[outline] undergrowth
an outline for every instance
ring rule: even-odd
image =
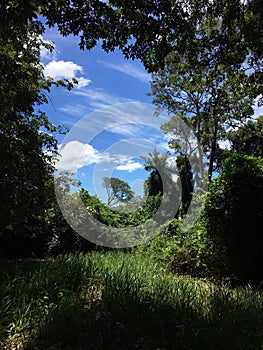
[[[0,316],[0,349],[42,350],[131,349],[231,349],[262,350],[263,309],[262,292],[251,287],[230,288],[226,285],[217,285],[187,276],[177,276],[167,273],[165,266],[159,262],[142,254],[134,253],[115,252],[96,252],[88,254],[66,255],[43,261],[28,261],[6,262],[1,265]]]

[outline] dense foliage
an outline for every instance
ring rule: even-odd
[[[43,223],[43,212],[48,208],[50,195],[50,176],[53,170],[52,157],[56,152],[56,140],[52,135],[56,130],[55,126],[50,123],[45,115],[38,110],[38,106],[47,100],[42,89],[48,90],[52,82],[44,80],[41,66],[39,65],[41,44],[40,36],[44,29],[40,22],[27,19],[31,9],[20,8],[16,11],[11,5],[8,9],[7,4],[1,3],[0,45],[1,49],[0,61],[1,79],[0,98],[1,102],[0,113],[1,172],[0,177],[1,181],[0,194],[1,198],[0,217],[0,236],[2,249],[7,249],[6,242],[10,250],[17,249],[31,251],[33,239],[44,233],[40,230]],[[38,246],[39,251],[43,248]]]
[[[5,255],[24,256],[35,254],[40,256],[44,254],[46,245],[50,237],[47,222],[47,212],[54,205],[55,199],[52,176],[54,169],[54,160],[57,154],[57,146],[56,133],[63,130],[49,122],[48,118],[40,109],[41,104],[48,102],[47,95],[52,85],[63,86],[70,89],[73,82],[57,81],[44,77],[43,68],[40,63],[41,49],[53,50],[53,47],[42,40],[44,25],[38,20],[35,8],[33,3],[3,1],[0,5],[1,20],[0,29],[0,71],[1,75],[0,94],[0,133],[1,159],[0,182],[0,231],[1,253]]]
[[[92,49],[99,41],[105,51],[112,51],[117,47],[122,51],[126,58],[139,58],[150,72],[163,67],[166,56],[175,48],[180,52],[188,52],[196,38],[196,31],[205,16],[208,26],[218,20],[220,26],[206,35],[212,38],[219,35],[221,44],[224,49],[221,53],[229,65],[239,65],[245,61],[247,55],[249,54],[249,64],[256,65],[262,57],[262,28],[261,24],[263,15],[261,0],[252,0],[244,2],[234,0],[210,2],[205,0],[201,1],[181,1],[167,0],[141,1],[133,0],[127,3],[121,0],[99,1],[101,0],[83,1],[66,0],[62,1],[42,1],[41,13],[45,15],[50,26],[58,25],[61,34],[65,36],[71,34],[80,35],[80,48]],[[261,69],[259,68],[256,78],[262,87],[261,74]]]
[[[108,226],[123,228],[131,226],[136,226],[147,220],[151,218],[158,209],[160,205],[162,199],[160,195],[156,196],[149,196],[139,205],[135,203],[127,204],[124,206],[117,206],[112,208],[105,204],[100,201],[100,199],[95,196],[90,195],[88,191],[84,189],[81,189],[80,194],[81,198],[87,209],[98,221]]]
[[[249,156],[234,155],[225,160],[224,167],[222,172],[212,185],[207,200],[205,210],[207,230],[210,236],[219,239],[221,245],[226,247],[226,258],[233,272],[238,276],[240,280],[248,281],[252,281],[260,283],[262,279],[262,273],[263,257],[262,253],[263,237],[262,231],[263,219],[263,209],[262,205],[263,191],[263,163],[261,159]]]
[[[230,131],[228,137],[232,145],[232,149],[235,153],[247,155],[252,155],[258,157],[263,157],[263,115],[255,121],[249,121],[244,125],[235,130]]]

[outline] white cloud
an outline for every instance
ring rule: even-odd
[[[122,164],[116,167],[116,170],[123,171],[133,172],[133,171],[144,168],[139,162],[135,162],[129,161],[125,164]]]
[[[78,85],[76,86],[79,90],[80,89],[85,87],[92,81],[88,79],[83,77],[76,78],[78,79]]]
[[[56,59],[56,55],[55,46],[54,42],[50,40],[45,40],[42,35],[38,35],[37,40],[37,41],[40,46],[40,50],[41,60],[54,60]],[[51,48],[47,48],[48,45]]]
[[[41,61],[42,59],[49,60],[55,60],[56,56],[56,52],[55,51],[51,51],[46,48],[43,46],[41,46],[41,53],[40,51],[41,57]]]
[[[92,81],[88,79],[83,77],[77,77],[77,73],[81,73],[83,72],[83,68],[77,64],[71,61],[62,61],[64,60],[57,61],[53,60],[47,64],[44,68],[44,72],[45,76],[48,76],[54,79],[68,79],[77,78],[78,80],[78,84],[76,87],[79,89],[86,87]]]
[[[51,77],[55,79],[63,78],[68,79],[75,77],[77,72],[82,72],[82,67],[70,61],[52,61],[46,65],[45,68],[45,75]]]
[[[126,155],[118,154],[112,154],[105,152],[104,153],[100,152],[91,145],[80,142],[76,140],[75,141],[71,141],[65,144],[65,146],[59,145],[60,157],[58,162],[56,166],[59,171],[66,170],[76,171],[77,169],[81,169],[82,167],[105,162],[115,164],[117,165],[116,170],[119,170],[131,172],[144,167],[140,163],[134,162],[132,157]]]
[[[78,141],[71,141],[64,146],[60,153],[61,157],[57,165],[58,170],[71,170],[73,171],[96,162],[100,159],[100,153],[89,144],[84,144]]]
[[[149,83],[151,77],[150,76],[145,70],[134,66],[135,65],[130,63],[118,64],[114,64],[107,62],[99,60],[97,62],[102,64],[106,67],[120,72],[130,76],[143,82]]]

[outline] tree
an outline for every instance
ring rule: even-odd
[[[80,48],[90,50],[99,43],[106,52],[119,48],[126,58],[140,59],[150,72],[164,66],[165,57],[176,48],[179,52],[186,52],[191,46],[191,42],[196,39],[196,31],[205,16],[220,21],[222,42],[225,50],[225,56],[231,65],[234,59],[236,64],[243,63],[249,54],[249,64],[256,65],[262,58],[262,43],[261,39],[263,30],[261,24],[263,17],[261,0],[249,0],[245,2],[234,0],[220,0],[215,2],[191,0],[180,2],[173,0],[164,0],[144,1],[132,0],[127,3],[122,0],[112,0],[108,1],[98,0],[57,0],[25,1],[17,0],[12,2],[3,0],[3,8],[9,10],[4,12],[13,17],[15,22],[22,24],[39,14],[45,17],[49,26],[57,26],[62,36],[73,35],[80,37]],[[261,74],[259,69],[257,79],[259,83]],[[6,17],[1,15],[3,25]]]
[[[185,187],[183,166],[177,169],[171,164],[172,162],[168,152],[160,154],[155,150],[147,156],[141,158],[145,161],[145,170],[150,171],[150,174],[144,184],[144,191],[147,198],[145,204],[149,206],[153,205],[152,213],[155,209],[157,203],[159,207],[162,200],[166,201],[165,202],[163,218],[167,217],[172,218],[179,215],[180,209],[180,203],[184,208],[186,196],[186,190],[190,190],[192,193],[192,188]],[[149,198],[151,197],[157,197],[155,198]]]
[[[172,179],[172,174],[175,174],[175,169],[168,165],[169,159],[169,154],[167,153],[160,154],[157,150],[155,150],[147,156],[141,158],[145,161],[145,170],[150,171],[150,175],[146,180],[144,185],[145,195],[154,196],[158,194],[164,195],[164,193],[168,194],[170,190],[172,190],[173,186],[175,185]]]
[[[42,14],[47,17],[47,21],[48,25],[53,26],[57,24],[62,35],[70,35],[68,34],[80,35],[80,48],[89,50],[95,46],[100,41],[103,49],[107,52],[112,51],[118,47],[123,53],[126,58],[139,59],[144,63],[145,67],[151,71],[162,64],[164,57],[171,51],[172,43],[176,42],[179,35],[183,36],[186,40],[193,32],[192,25],[200,9],[200,2],[195,2],[189,3],[190,11],[186,11],[178,4],[174,1],[166,0],[142,1],[134,0],[127,2],[120,0],[115,0],[107,2],[98,0],[86,1],[59,1],[47,2],[41,9]]]
[[[45,214],[45,231],[48,238],[46,246],[46,253],[49,255],[55,255],[64,253],[84,251],[85,252],[94,248],[94,244],[89,241],[78,234],[70,224],[73,221],[77,222],[82,219],[79,208],[80,201],[78,200],[80,195],[82,199],[82,190],[78,190],[81,185],[80,181],[74,178],[72,173],[65,171],[63,171],[56,174],[55,185],[52,186],[56,188],[56,193]],[[69,222],[65,219],[70,219]]]
[[[55,81],[44,77],[43,68],[40,63],[41,48],[52,50],[52,45],[47,44],[40,39],[44,31],[44,26],[37,18],[37,13],[34,2],[26,3],[19,1],[15,2],[3,1],[0,5],[1,22],[0,27],[0,71],[1,75],[0,92],[0,141],[1,151],[0,190],[1,201],[0,208],[0,238],[4,249],[10,248],[10,253],[22,255],[29,254],[33,251],[37,254],[43,254],[47,235],[44,231],[45,213],[54,198],[52,175],[54,168],[54,158],[57,154],[57,142],[55,135],[59,130],[49,121],[47,116],[38,109],[40,105],[47,102],[46,94],[53,84],[72,87],[72,83],[65,81]]]
[[[215,17],[222,22],[222,39],[226,53],[230,61],[234,59],[240,63],[244,61],[248,51],[254,62],[262,57],[262,44],[259,38],[263,35],[260,24],[263,18],[260,0],[252,0],[244,2],[234,0],[210,2],[206,1],[191,1],[177,2],[173,0],[164,0],[144,1],[132,0],[127,3],[121,0],[112,0],[107,2],[98,0],[84,1],[43,1],[41,12],[47,19],[47,23],[51,26],[57,25],[62,35],[80,35],[80,47],[90,49],[100,41],[105,52],[112,51],[117,47],[122,51],[126,58],[139,58],[150,72],[163,66],[165,57],[174,49],[184,52],[191,47],[191,41],[196,38],[196,31],[205,16]],[[238,34],[238,42],[235,40]]]
[[[107,202],[109,206],[118,203],[116,202],[120,202],[124,203],[129,201],[133,198],[134,194],[129,185],[129,184],[122,180],[117,178],[111,177],[112,178],[107,177],[103,177],[103,187],[105,187],[107,192],[108,198],[108,202]]]
[[[181,187],[182,194],[181,197],[181,209],[178,214],[182,216],[186,214],[187,214],[190,205],[192,200],[194,189],[194,185],[192,169],[189,160],[186,156],[182,155],[181,155],[176,158],[176,162],[179,174],[179,176]]]
[[[170,147],[176,152],[180,152],[187,156],[191,155],[191,140],[187,140],[187,135],[180,135],[176,123],[176,118],[180,117],[184,122],[194,133],[196,137],[198,150],[198,158],[203,160],[203,153],[208,160],[208,176],[211,183],[213,172],[216,168],[216,155],[219,148],[219,141],[225,138],[227,127],[239,125],[240,121],[245,120],[253,114],[253,99],[255,93],[254,89],[256,85],[252,86],[249,75],[246,74],[246,69],[225,64],[224,45],[220,44],[221,33],[209,34],[209,31],[215,31],[218,27],[217,23],[210,27],[205,23],[201,23],[196,39],[191,42],[191,47],[185,54],[175,50],[167,57],[165,67],[153,75],[152,86],[153,103],[157,105],[157,109],[167,108],[169,112],[177,115],[167,123],[162,126],[163,131],[171,136]],[[204,165],[200,164],[200,173],[202,178],[204,173]],[[189,152],[184,151],[188,146]]]

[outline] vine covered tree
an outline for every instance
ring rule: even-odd
[[[145,195],[154,196],[158,194],[162,195],[165,193],[169,193],[172,189],[175,184],[173,182],[172,175],[175,174],[175,169],[168,165],[170,157],[168,153],[161,154],[156,150],[155,150],[147,156],[141,158],[145,161],[145,170],[150,172],[150,176],[146,179],[144,187],[145,191]]]
[[[208,234],[219,241],[221,246],[226,247],[226,256],[227,262],[233,273],[243,282],[249,282],[260,283],[262,279],[262,270],[263,258],[262,251],[263,237],[262,233],[263,217],[262,203],[263,191],[263,163],[261,158],[247,155],[234,154],[224,161],[224,167],[220,175],[211,186],[207,199],[204,213],[206,220],[206,225]]]

